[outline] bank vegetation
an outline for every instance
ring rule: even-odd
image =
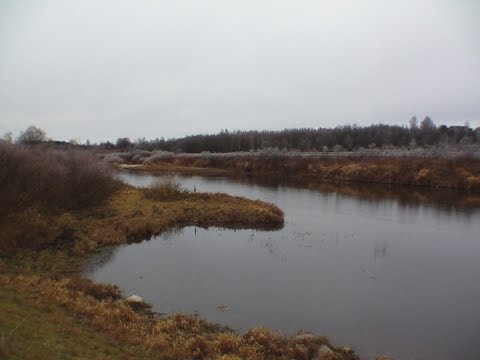
[[[124,168],[139,171],[177,171],[193,174],[220,174],[238,177],[272,177],[298,181],[341,183],[368,183],[435,188],[440,189],[453,189],[480,193],[480,158],[468,156],[456,156],[452,157],[436,156],[376,156],[359,154],[329,155],[322,154],[286,153],[275,151],[256,153],[242,153],[220,154],[205,153],[201,154],[174,154],[162,152],[136,152],[102,155],[106,160]]]
[[[306,334],[288,337],[260,327],[239,334],[196,316],[181,314],[160,315],[151,311],[148,304],[134,305],[113,285],[94,283],[82,276],[81,271],[86,256],[106,246],[143,240],[167,230],[186,225],[265,229],[282,227],[284,213],[275,205],[222,194],[202,194],[186,191],[169,179],[144,190],[128,186],[117,181],[109,168],[88,152],[63,151],[35,146],[23,146],[0,143],[0,191],[3,200],[0,205],[0,358],[23,359],[69,358],[120,359],[358,359],[351,349],[334,347],[326,338]]]

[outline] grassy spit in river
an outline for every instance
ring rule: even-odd
[[[67,206],[53,210],[45,207],[50,202],[40,185],[41,192],[24,187],[31,179],[21,177],[19,188],[25,196],[16,195],[19,203],[11,202],[8,209],[3,203],[0,230],[0,359],[7,359],[256,359],[358,359],[349,348],[337,348],[331,345],[326,338],[306,334],[289,338],[264,328],[255,328],[240,335],[193,315],[175,314],[163,316],[150,311],[148,305],[128,302],[115,286],[94,283],[80,275],[85,256],[103,247],[143,239],[174,227],[190,225],[241,228],[255,228],[282,227],[284,214],[276,205],[220,194],[197,194],[182,190],[172,183],[160,184],[144,190],[118,184],[99,202],[92,206],[82,205],[71,209]],[[48,161],[55,159],[59,177],[78,171],[78,164],[87,164],[74,156],[65,161],[64,154],[49,154]],[[38,160],[28,163],[28,158],[24,158],[27,171],[12,160],[2,165],[25,174]],[[2,160],[18,153],[17,149],[8,149]],[[41,166],[34,171],[39,176],[47,167]],[[5,192],[14,192],[13,182],[9,189],[0,189]],[[54,178],[44,177],[45,183],[54,182]],[[85,177],[88,172],[81,170],[79,174]],[[61,193],[70,194],[66,186]],[[36,185],[44,181],[39,177]],[[66,182],[70,175],[61,180]],[[27,154],[20,152],[20,158]],[[95,185],[90,184],[85,191]]]

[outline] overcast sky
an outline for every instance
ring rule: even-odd
[[[270,0],[173,0],[167,1],[75,0],[0,0],[0,134],[12,130],[15,134],[32,124],[44,129],[51,138],[102,141],[127,136],[133,140],[137,138],[176,137],[198,133],[212,133],[225,129],[279,129],[297,127],[333,127],[338,125],[382,123],[406,125],[414,114],[420,119],[429,114],[436,123],[463,124],[468,120],[473,127],[480,126],[480,1],[476,0]]]

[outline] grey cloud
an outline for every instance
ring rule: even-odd
[[[287,127],[328,127],[347,123],[368,124],[376,122],[405,124],[414,113],[420,117],[430,114],[435,121],[461,125],[467,120],[474,126],[480,126],[480,21],[478,1],[435,0],[388,2],[378,0],[308,1],[134,1],[4,1],[0,5],[0,131],[18,131],[31,124],[41,127],[52,137],[62,139],[78,138],[95,140],[112,139],[122,136],[155,138],[218,131],[222,129],[281,129]]]

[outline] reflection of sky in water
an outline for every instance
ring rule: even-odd
[[[191,227],[169,233],[141,243],[109,249],[97,256],[98,264],[87,270],[94,280],[117,283],[127,294],[138,293],[147,299],[160,312],[182,311],[197,312],[211,320],[242,330],[255,325],[264,325],[289,333],[303,329],[330,336],[336,343],[354,346],[367,358],[373,358],[371,351],[396,355],[401,359],[479,359],[480,355],[476,345],[476,327],[479,320],[480,286],[477,281],[480,268],[479,213],[475,210],[454,212],[432,204],[425,206],[385,199],[360,199],[334,192],[321,192],[283,186],[266,186],[231,181],[223,178],[181,177],[184,186],[199,191],[216,191],[265,200],[279,205],[285,212],[285,228],[271,232],[244,230],[203,229]],[[121,175],[134,184],[147,186],[154,176]]]

